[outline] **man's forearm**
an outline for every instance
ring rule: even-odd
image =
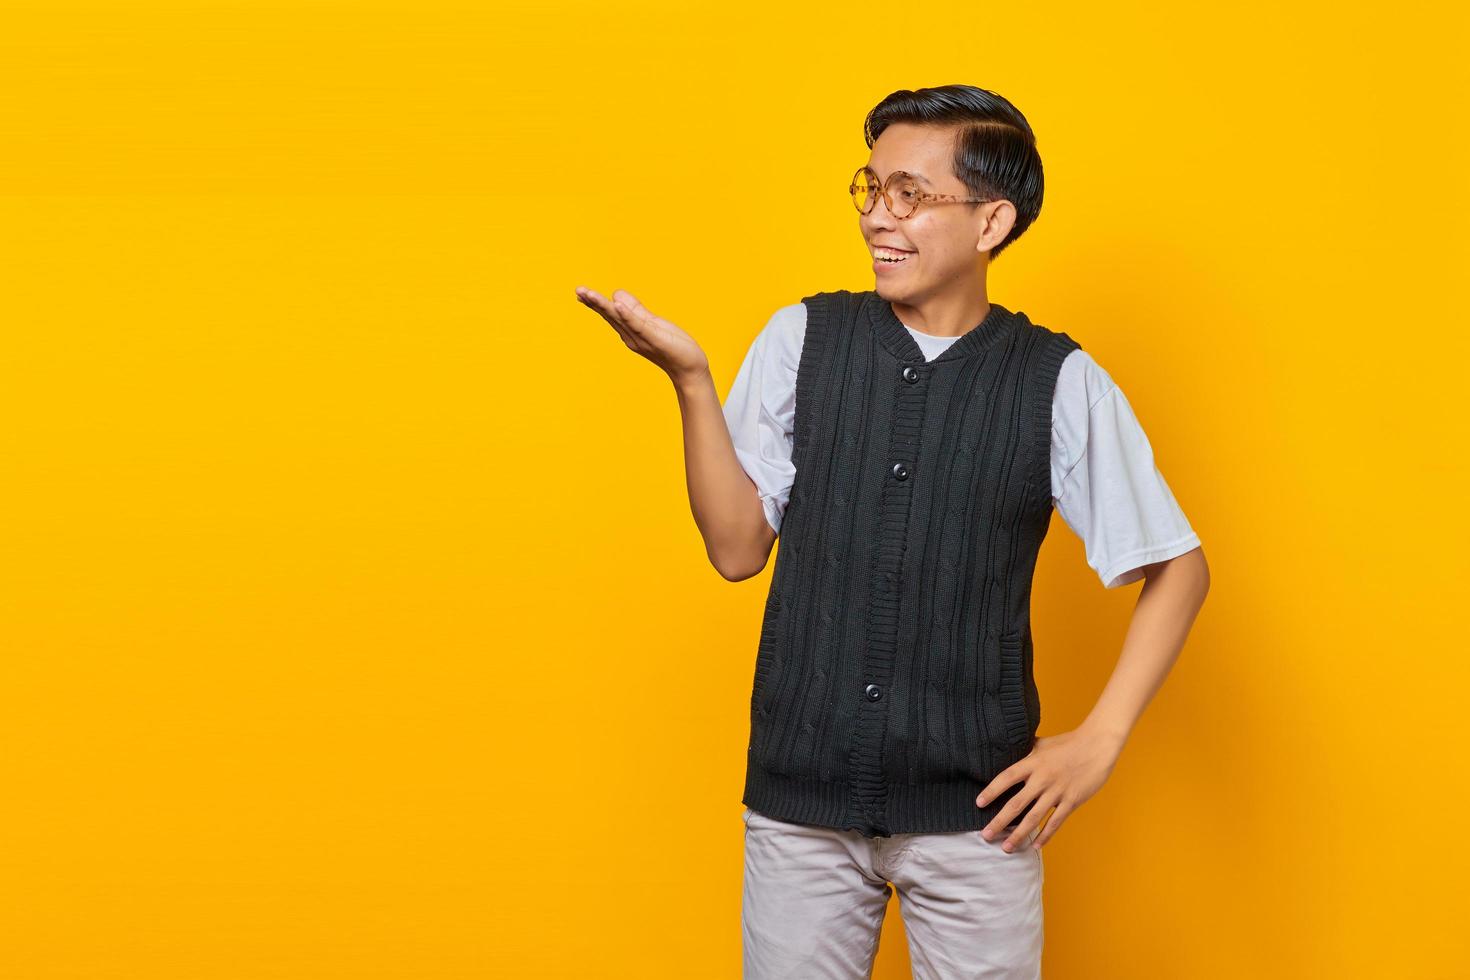
[[[1113,744],[1119,753],[1144,710],[1163,683],[1181,651],[1209,588],[1209,571],[1200,548],[1145,569],[1146,579],[1129,625],[1118,662],[1098,701],[1080,727]]]
[[[758,492],[738,460],[713,380],[707,369],[688,376],[672,378],[681,411],[688,491],[693,517],[703,537],[710,560],[723,577],[732,580],[747,578],[763,569],[774,534],[766,520]]]

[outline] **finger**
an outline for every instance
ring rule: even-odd
[[[637,349],[638,344],[632,332],[626,323],[624,315],[616,306],[612,300],[602,296],[593,290],[586,289],[582,298],[590,305],[612,325],[626,344],[631,348]]]
[[[1031,844],[1031,839],[1052,808],[1052,804],[1049,799],[1044,799],[1037,802],[1020,822],[1015,830],[1008,839],[1005,846],[1007,850],[1023,849]]]
[[[656,336],[653,324],[659,319],[626,290],[619,290],[614,295],[616,304],[621,314],[624,323],[640,344],[639,350],[650,353],[657,349]]]
[[[999,844],[1011,850],[1010,844],[1014,838],[1014,832],[1008,829],[1010,825],[1017,817],[1022,808],[1011,805],[1015,802],[1014,798],[987,826],[982,832],[982,836],[992,843]]]
[[[999,836],[992,841],[999,844],[1004,851],[1011,852],[1023,846],[1029,836],[1030,831],[1027,822],[1030,818],[1029,814],[1027,817],[1018,821],[1014,830],[1007,830],[1003,827]]]
[[[575,290],[577,299],[585,305],[593,308],[597,308],[600,302],[607,303],[596,291],[584,286],[578,286]]]
[[[977,806],[983,806],[989,801],[996,799],[1011,786],[1023,780],[1030,769],[1023,765],[1024,759],[999,773],[982,791],[975,800]]]
[[[1038,849],[1054,835],[1057,829],[1071,811],[1071,807],[1059,802],[1045,822],[1040,832],[1032,843],[1032,846]]]
[[[634,323],[634,317],[625,302],[620,302],[619,292],[627,296],[626,290],[615,290],[612,298],[603,297],[594,291],[589,291],[592,298],[597,302],[599,311],[615,327],[625,343],[629,348],[641,354],[646,354],[652,349],[645,337]]]
[[[642,305],[635,296],[625,289],[614,290],[611,298],[621,306],[625,306],[631,309],[639,309]]]
[[[620,314],[612,300],[605,297],[593,290],[588,289],[583,291],[582,298],[597,311],[614,323],[620,319]]]
[[[1005,843],[1018,839],[1014,832],[1005,829],[1021,815],[1042,792],[1042,787],[1023,786],[1019,792],[1012,796],[987,826],[984,832],[990,834],[989,840]]]
[[[646,333],[650,320],[654,318],[653,314],[645,307],[630,293],[625,290],[619,290],[614,293],[614,300],[623,315],[628,326],[641,337],[646,337]]]

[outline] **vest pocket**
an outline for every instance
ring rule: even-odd
[[[754,690],[758,696],[771,678],[772,669],[777,663],[776,651],[779,644],[781,609],[780,595],[773,586],[767,598],[761,627],[754,683]]]
[[[750,707],[751,739],[749,750],[753,759],[764,765],[770,753],[771,729],[768,707],[776,692],[770,690],[779,674],[780,659],[778,653],[780,642],[781,603],[780,594],[774,581],[766,602],[755,666]]]
[[[1031,737],[1031,722],[1028,707],[1027,682],[1025,672],[1023,638],[1020,632],[1008,632],[1000,635],[1000,688],[998,696],[1006,740],[1014,745],[1029,744]]]

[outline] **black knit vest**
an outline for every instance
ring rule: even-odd
[[[857,831],[863,836],[978,830],[1020,789],[1020,783],[980,808],[974,799],[997,773],[1027,755],[1035,741],[1041,706],[1033,677],[1029,603],[1035,563],[1053,511],[1050,472],[1051,406],[1060,365],[1078,343],[994,302],[984,320],[930,362],[888,304],[874,292],[838,291],[806,296],[807,325],[797,373],[793,457],[796,473],[780,534],[755,667],[744,805],[779,820]]]

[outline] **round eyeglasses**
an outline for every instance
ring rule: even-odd
[[[858,169],[849,188],[854,204],[861,215],[871,211],[877,198],[881,196],[890,212],[899,220],[910,218],[923,203],[982,203],[992,201],[994,197],[970,197],[921,191],[917,178],[904,171],[894,171],[885,183],[879,181],[876,172],[865,166]]]

